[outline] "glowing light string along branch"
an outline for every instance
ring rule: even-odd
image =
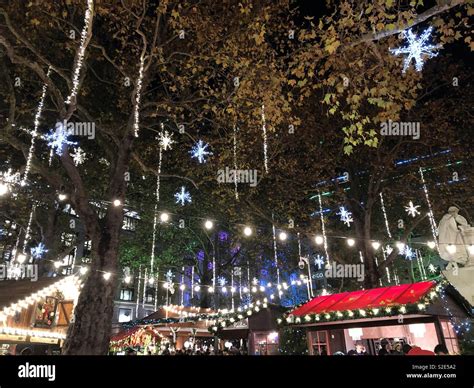
[[[267,146],[267,133],[266,129],[265,112],[265,108],[263,104],[262,107],[262,111],[261,115],[262,119],[262,124],[263,140],[264,160],[264,164],[265,172],[268,173],[268,165]]]
[[[439,254],[439,248],[437,236],[437,227],[436,222],[434,218],[433,212],[431,204],[429,197],[428,190],[425,179],[424,180],[423,168],[421,167],[420,166],[419,170],[423,187],[423,189],[428,207],[429,210],[428,215],[432,232],[433,238],[438,252]]]
[[[31,237],[31,227],[34,214],[36,207],[36,203],[34,203],[30,212],[27,227],[25,233],[25,237],[23,243],[23,254],[26,254],[27,245]]]
[[[237,169],[237,128],[238,127],[234,126],[233,135],[233,157],[234,171],[235,169],[234,176],[234,183],[235,197],[237,201],[239,198],[238,188]]]
[[[78,91],[80,74],[84,59],[85,53],[86,48],[92,31],[92,25],[94,4],[93,0],[87,0],[87,8],[84,19],[84,26],[81,33],[81,39],[79,49],[76,58],[73,73],[73,79],[72,88],[70,93],[66,100],[66,104],[70,104],[76,96]]]
[[[389,224],[385,207],[384,202],[383,195],[381,191],[379,194],[380,195],[381,205],[382,210],[384,218],[387,234],[390,239],[392,238],[392,235],[389,226]]]
[[[153,274],[154,266],[156,236],[158,217],[157,213],[158,211],[158,204],[160,200],[160,178],[162,166],[162,153],[166,150],[171,149],[171,145],[175,142],[172,139],[172,135],[168,133],[168,131],[163,132],[164,126],[162,122],[161,125],[162,132],[158,135],[159,147],[159,159],[157,172],[156,185],[155,196],[154,217],[153,222],[152,245],[150,264],[150,270]]]
[[[280,285],[280,273],[278,265],[278,255],[277,248],[276,233],[276,229],[274,224],[272,224],[273,241],[274,255],[274,261],[276,269],[277,279],[277,285]]]
[[[139,133],[139,115],[141,96],[141,92],[143,80],[144,66],[144,58],[143,53],[140,58],[140,63],[139,72],[137,80],[136,89],[135,101],[134,110],[134,125],[133,123],[134,135],[136,137],[138,137]]]
[[[38,135],[38,131],[41,117],[44,105],[44,102],[47,90],[47,84],[45,83],[42,88],[42,92],[37,109],[35,114],[33,131],[31,133],[31,142],[27,159],[25,169],[24,175],[20,182],[20,186],[25,186],[27,181],[28,175],[31,169],[31,163],[35,147],[35,140]],[[51,67],[49,67],[47,73],[47,77],[49,77],[51,72]]]
[[[328,264],[330,264],[330,260],[328,250],[327,237],[325,227],[325,222],[323,212],[322,202],[322,198],[320,193],[318,193],[318,199],[320,211],[321,224],[323,236],[323,244],[325,252],[327,265]]]

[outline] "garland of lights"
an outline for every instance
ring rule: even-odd
[[[23,254],[26,254],[27,244],[28,244],[31,237],[31,227],[34,214],[36,207],[36,203],[33,203],[32,208],[29,215],[29,218],[25,234],[25,237],[23,243]]]
[[[425,310],[432,301],[440,295],[440,291],[447,285],[447,281],[440,281],[429,293],[423,297],[416,303],[412,303],[401,305],[350,310],[338,311],[315,314],[307,314],[303,317],[291,315],[291,313],[285,314],[277,320],[278,325],[282,326],[297,325],[314,322],[317,323],[366,318],[385,317],[390,317],[402,315],[415,314]],[[303,303],[293,308],[296,309],[304,304]]]
[[[137,137],[139,136],[139,115],[141,95],[142,84],[143,80],[144,66],[144,58],[143,53],[140,58],[140,62],[139,73],[137,78],[136,91],[134,109],[134,122],[133,126],[134,132],[134,136]]]
[[[431,205],[431,203],[429,197],[428,190],[424,177],[423,170],[422,166],[421,168],[420,166],[419,171],[421,178],[423,189],[429,210],[428,215],[432,232],[434,242],[435,242],[438,253],[440,252],[437,237],[437,227],[436,222],[434,218],[433,211]]]
[[[388,219],[384,203],[383,195],[381,191],[379,194],[380,195],[381,205],[382,210],[384,218],[387,234],[390,239],[392,239],[392,235],[390,230],[389,225]]]
[[[238,186],[237,171],[237,128],[238,127],[234,126],[233,133],[233,161],[235,173],[234,174],[234,182],[235,200],[239,200]]]
[[[42,92],[37,108],[34,119],[34,127],[31,133],[31,142],[26,162],[25,170],[23,178],[21,180],[20,185],[22,186],[26,185],[28,175],[31,169],[31,164],[35,146],[35,140],[38,135],[38,131],[41,117],[44,105],[44,102],[47,90],[47,83],[43,83]],[[49,67],[47,73],[47,77],[49,77],[51,72],[51,67]]]
[[[251,316],[256,313],[268,308],[268,304],[265,300],[262,304],[259,300],[254,304],[250,304],[246,310],[240,309],[240,311],[235,312],[232,314],[228,315],[222,319],[217,318],[214,324],[209,327],[208,330],[210,333],[218,337],[221,330],[234,324],[235,323],[247,318]]]
[[[276,229],[274,224],[272,224],[273,241],[274,257],[274,261],[276,269],[277,277],[277,285],[281,284],[280,283],[280,272],[278,264],[278,254],[277,250],[276,233]]]
[[[81,33],[81,39],[80,46],[78,51],[73,72],[73,86],[69,95],[66,100],[66,104],[70,104],[77,94],[79,85],[79,81],[80,73],[83,63],[87,42],[87,35],[91,32],[92,26],[93,12],[94,4],[93,0],[87,0],[87,8],[84,19],[84,26]]]
[[[326,258],[326,261],[328,265],[330,264],[330,260],[328,250],[327,237],[325,227],[325,222],[323,212],[322,202],[322,198],[320,193],[318,193],[318,199],[320,211],[321,226],[323,235],[323,241]]]
[[[268,164],[267,147],[268,149],[267,142],[267,133],[266,129],[265,112],[265,108],[263,104],[262,103],[261,114],[262,122],[263,142],[264,160],[264,164],[265,172],[268,173]]]

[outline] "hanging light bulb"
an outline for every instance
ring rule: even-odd
[[[351,247],[355,245],[355,240],[351,238],[348,238],[347,241],[348,246],[350,246]]]
[[[249,291],[248,287],[244,286],[246,287],[243,287],[242,291],[245,293],[248,293]]]
[[[25,254],[19,254],[16,259],[17,262],[21,264],[23,264],[26,260],[27,258]]]
[[[110,279],[111,275],[111,274],[110,272],[106,272],[103,274],[103,278],[107,281]]]
[[[181,284],[179,288],[180,288],[181,291],[184,291],[186,288],[187,287],[183,284]]]
[[[321,245],[324,243],[324,238],[322,236],[318,235],[316,237],[315,235],[315,240],[316,244]]]
[[[62,193],[61,192],[58,196],[59,201],[63,201],[67,198],[66,194]]]
[[[153,285],[154,283],[154,278],[151,277],[148,281],[149,285]]]
[[[208,289],[209,294],[210,293],[214,293],[214,287],[210,286]]]
[[[211,220],[206,220],[204,224],[205,228],[208,230],[212,229],[214,224],[213,223]]]
[[[376,241],[375,241],[373,242],[372,243],[372,247],[375,249],[373,250],[377,250],[379,249],[381,245],[380,242]]]
[[[398,251],[403,251],[405,247],[405,244],[401,242],[397,242],[396,245],[396,247],[400,250]]]
[[[194,288],[195,291],[198,292],[200,291],[200,286],[198,285],[197,284]]]
[[[122,203],[119,199],[115,199],[113,202],[113,205],[116,207],[118,207],[122,205]]]
[[[254,286],[251,288],[251,292],[254,293],[258,292],[257,291],[257,287],[255,286]]]
[[[429,241],[427,244],[427,245],[430,249],[434,249],[436,247],[436,243],[433,241]]]
[[[160,214],[160,218],[161,222],[165,222],[169,221],[169,217],[170,218],[168,213],[164,212]]]
[[[248,237],[249,236],[252,234],[252,229],[250,227],[246,226],[244,229],[244,235]]]
[[[279,238],[281,241],[285,241],[286,240],[288,236],[287,237],[287,233],[283,232],[280,232],[279,234]]]
[[[84,266],[80,268],[80,273],[81,275],[85,275],[88,271],[88,267]]]
[[[448,252],[448,253],[452,254],[456,253],[457,248],[456,247],[456,246],[452,244],[448,244],[446,248],[446,249]]]
[[[224,285],[224,287],[222,287],[222,293],[225,293],[223,294],[227,293],[227,289]]]

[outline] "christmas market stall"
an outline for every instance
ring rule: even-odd
[[[446,346],[450,354],[459,354],[458,332],[470,324],[472,316],[472,308],[453,286],[446,281],[433,281],[429,281],[319,296],[277,319],[279,324],[305,329],[309,355],[330,355],[341,352],[346,353],[354,349],[358,343],[364,346],[367,354],[377,354],[383,339],[391,343],[415,345],[423,349],[432,351],[439,343]]]
[[[80,282],[75,276],[59,277],[53,277],[41,278],[34,282],[29,279],[8,280],[0,282],[0,354],[34,354],[59,353],[62,343],[66,336],[66,332],[70,322],[79,292]]]
[[[279,335],[278,331],[277,318],[287,311],[287,308],[277,305],[258,302],[244,308],[239,308],[234,313],[218,319],[210,329],[220,340],[224,341],[224,347],[228,349],[233,348],[241,349],[250,355],[273,355],[278,354],[279,342]]]
[[[217,315],[213,310],[195,307],[177,306],[171,305],[160,308],[152,314],[144,318],[123,324],[124,329],[111,337],[110,350],[112,354],[124,354],[127,349],[135,349],[137,353],[145,355],[164,354],[171,352],[184,351],[200,349],[206,350],[213,342],[213,336],[208,330],[209,325],[213,322],[213,316]]]

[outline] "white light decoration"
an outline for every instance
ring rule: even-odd
[[[233,156],[234,170],[237,171],[237,126],[234,126],[233,135]],[[237,200],[239,199],[238,186],[238,179],[237,174],[234,174],[234,185],[235,199]]]
[[[12,191],[13,186],[19,183],[21,184],[20,179],[20,173],[16,172],[16,173],[13,172],[11,168],[10,168],[5,172],[0,172],[0,196],[2,196],[6,194],[10,191]]]
[[[399,252],[405,256],[405,259],[412,260],[416,255],[415,251],[407,245],[403,247],[403,249]]]
[[[184,186],[182,186],[180,191],[174,194],[176,204],[181,204],[181,206],[183,206],[187,203],[191,203],[192,201],[191,195],[190,194],[186,189]]]
[[[33,131],[31,133],[31,141],[26,163],[24,174],[22,179],[20,183],[22,186],[26,185],[28,175],[31,169],[31,164],[34,151],[35,147],[35,141],[38,136],[38,130],[43,109],[44,105],[44,102],[47,90],[47,83],[43,84],[42,92],[37,109],[35,114]],[[50,75],[51,69],[49,66],[47,73],[47,77],[51,76]]]
[[[45,253],[49,251],[41,241],[36,247],[31,248],[30,253],[31,251],[31,256],[36,259],[38,259],[42,258]]]
[[[397,242],[396,245],[396,246],[400,252],[400,253],[404,253],[403,252],[405,248],[405,244],[401,242]]]
[[[353,247],[355,244],[355,240],[351,238],[348,238],[346,241],[348,245],[348,246]]]
[[[201,288],[199,285],[197,285],[194,287],[194,291],[199,292]]]
[[[151,287],[153,285],[155,280],[153,280],[155,279],[151,277],[148,279],[148,283]]]
[[[280,232],[279,234],[279,238],[281,241],[285,241],[287,238],[287,233],[283,232]]]
[[[322,231],[324,243],[325,255],[327,263],[329,264],[329,260],[330,260],[328,252],[327,235],[326,237],[325,223],[323,211],[322,202],[322,198],[320,193],[318,193],[318,199],[320,212],[320,216]]]
[[[246,226],[243,231],[245,236],[247,236],[247,237],[251,235],[252,235],[252,229],[250,227]]]
[[[160,218],[161,222],[168,222],[170,218],[169,214],[165,212],[164,212],[160,214]]]
[[[273,241],[274,257],[274,264],[276,269],[277,275],[277,284],[281,283],[280,282],[280,272],[278,260],[277,242],[276,237],[276,229],[274,224],[272,224]],[[272,220],[273,218],[273,213],[272,215]]]
[[[335,213],[338,215],[340,215],[340,220],[349,227],[350,227],[351,223],[353,222],[352,213],[346,209],[345,208],[344,206],[340,206],[339,209],[339,213]]]
[[[436,272],[436,268],[433,264],[429,264],[428,269],[430,272],[430,273],[434,273]]]
[[[448,252],[448,253],[452,254],[456,253],[457,249],[455,245],[453,244],[448,244],[446,248],[446,249]]]
[[[324,242],[324,240],[322,236],[318,235],[316,236],[315,237],[315,243],[318,245],[322,245]]]
[[[0,196],[2,196],[8,193],[9,192],[9,188],[8,187],[5,183],[1,182],[0,183]]]
[[[372,246],[374,250],[378,250],[379,249],[381,245],[380,242],[376,241],[374,241],[373,243],[372,241]]]
[[[63,193],[60,193],[58,196],[58,200],[60,201],[64,201],[67,197],[67,195]]]
[[[23,264],[26,260],[27,258],[25,254],[20,254],[16,257],[16,261],[20,264]]]
[[[57,269],[59,269],[62,265],[61,261],[57,260],[59,261],[55,261],[54,263],[54,267]]]
[[[56,129],[52,129],[49,134],[44,137],[47,142],[47,144],[51,149],[53,151],[59,156],[61,156],[63,152],[65,147],[69,145],[77,145],[77,143],[72,141],[68,140],[69,133],[64,127],[63,123],[56,123]]]
[[[140,58],[140,62],[139,71],[136,83],[136,90],[134,108],[134,122],[133,126],[134,132],[134,136],[138,138],[139,132],[139,116],[141,96],[141,91],[143,82],[144,66],[144,57],[143,52]]]
[[[207,162],[207,157],[213,155],[212,152],[208,151],[209,144],[205,143],[201,140],[200,140],[195,143],[195,144],[189,153],[191,154],[191,158],[196,158],[201,164]]]
[[[84,163],[86,159],[86,153],[80,147],[76,147],[71,155],[72,158],[76,166],[80,165]]]
[[[183,284],[181,284],[179,288],[181,291],[185,290],[186,288],[187,287]]]
[[[214,293],[214,287],[210,286],[208,289],[209,294],[210,293]]]
[[[419,205],[415,206],[412,201],[409,201],[409,205],[404,207],[406,212],[415,219],[416,215],[419,215],[420,213],[417,209],[421,206]]]
[[[405,73],[408,68],[409,68],[413,59],[415,62],[415,67],[416,71],[421,71],[424,64],[424,57],[431,58],[436,56],[439,54],[434,50],[438,50],[439,46],[430,44],[427,43],[433,28],[434,27],[428,27],[420,36],[416,36],[410,29],[401,33],[407,41],[407,45],[403,47],[393,49],[389,49],[389,52],[397,56],[402,54],[406,54],[402,72]]]
[[[122,203],[119,199],[115,199],[113,202],[113,205],[116,207],[118,207],[122,205]]]
[[[172,134],[171,134],[167,131],[162,131],[159,133],[158,140],[160,148],[165,151],[171,149],[172,144],[176,142],[172,139]],[[163,129],[165,125],[161,124],[161,128]]]
[[[381,202],[381,207],[384,217],[385,224],[388,237],[392,239],[392,235],[390,230],[389,225],[388,219],[384,203],[383,195],[381,191],[379,194]]]
[[[322,256],[321,255],[317,255],[314,261],[315,265],[319,268],[317,269],[320,270],[324,267],[324,261]]]
[[[84,26],[82,30],[81,35],[80,45],[76,55],[73,73],[72,82],[72,88],[70,93],[66,100],[66,104],[70,104],[76,96],[78,91],[80,79],[80,72],[82,67],[85,54],[86,47],[88,43],[88,35],[92,32],[92,28],[93,10],[94,4],[93,0],[87,0],[87,8],[84,19]]]
[[[429,211],[428,210],[428,215],[432,232],[433,237],[433,241],[435,242],[438,253],[439,253],[439,247],[437,239],[437,232],[438,230],[431,205],[430,199],[429,198],[428,189],[424,178],[423,169],[421,166],[419,169],[419,171],[425,196]]]
[[[436,247],[436,243],[433,241],[429,241],[427,244],[427,245],[430,249],[434,249]]]
[[[27,254],[26,253],[27,246],[31,237],[31,226],[33,221],[33,217],[36,209],[36,204],[35,202],[32,206],[29,216],[29,218],[27,226],[23,243],[23,254]]]
[[[85,275],[88,271],[88,267],[84,266],[82,267],[81,267],[79,271],[81,275]]]
[[[265,119],[265,108],[263,104],[262,103],[261,113],[262,123],[263,141],[264,161],[264,168],[266,173],[268,173],[268,164],[267,147],[268,149],[267,140],[266,122]]]
[[[206,220],[204,224],[204,226],[207,230],[211,230],[212,229],[214,225],[212,221],[210,220]]]
[[[111,274],[110,272],[106,272],[103,274],[103,278],[107,281],[111,278]]]

